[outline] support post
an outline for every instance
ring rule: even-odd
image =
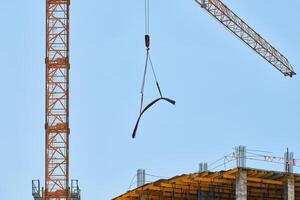
[[[293,169],[295,164],[294,155],[294,153],[293,152],[289,152],[289,149],[286,149],[288,150],[284,153],[285,167],[285,172],[289,173],[293,173]]]
[[[145,169],[138,169],[137,172],[137,187],[139,187],[145,185],[146,179],[145,181],[146,176]]]
[[[204,162],[200,163],[199,164],[199,173],[206,172],[208,171],[208,163]]]
[[[237,147],[236,146],[235,151],[236,157],[237,167],[240,168],[246,168],[246,146],[243,146],[241,145]]]
[[[295,200],[295,180],[293,176],[290,176],[286,178],[284,185],[284,200]]]
[[[247,171],[245,171],[241,169],[236,176],[236,199],[239,200],[247,200]]]
[[[197,200],[202,200],[203,198],[202,199],[203,194],[202,196],[202,191],[200,190],[198,190],[197,195]]]

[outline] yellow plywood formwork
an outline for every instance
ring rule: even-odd
[[[185,174],[168,179],[161,179],[155,182],[147,184],[127,192],[113,199],[114,200],[193,200],[228,199],[236,199],[236,176],[242,171],[247,173],[247,198],[252,200],[271,199],[284,199],[285,191],[286,181],[291,179],[295,181],[295,199],[300,200],[300,174],[292,174],[281,172],[263,170],[248,168],[236,168],[225,171],[209,172]]]

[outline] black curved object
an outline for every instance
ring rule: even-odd
[[[148,110],[151,107],[158,102],[162,100],[169,102],[171,104],[175,105],[176,103],[177,102],[173,100],[168,98],[162,97],[157,99],[156,99],[148,104],[142,111],[139,116],[134,129],[133,131],[132,138],[135,138],[137,130],[139,123],[140,120],[144,112]]]

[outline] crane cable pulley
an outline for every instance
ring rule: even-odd
[[[170,99],[163,96],[155,71],[151,58],[150,53],[150,43],[149,24],[149,0],[145,0],[145,36],[146,56],[146,61],[143,76],[141,91],[141,92],[140,113],[135,126],[132,134],[132,138],[135,138],[138,126],[141,118],[144,113],[151,107],[160,101],[165,101],[171,104],[175,105],[177,101]],[[159,93],[160,97],[156,99],[151,102],[146,106],[143,109],[144,99],[144,91],[147,73],[148,67],[149,63],[151,67],[151,70],[155,79],[157,89]]]

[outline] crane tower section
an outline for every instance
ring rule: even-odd
[[[46,87],[45,126],[45,188],[40,189],[40,184],[39,180],[33,180],[32,193],[35,200],[80,200],[80,191],[77,180],[72,180],[71,188],[70,189],[69,170],[69,137],[70,133],[69,122],[69,72],[70,68],[69,57],[69,16],[70,0],[46,0],[46,56],[45,60],[46,66]]]
[[[208,12],[216,19],[245,43],[257,53],[272,65],[283,74],[291,77],[296,74],[293,69],[287,58],[286,58],[270,44],[248,25],[233,12],[223,3],[219,0],[195,0],[200,6]]]
[[[45,154],[46,158],[45,162],[46,168],[45,173],[45,199],[56,199],[69,200],[70,196],[69,187],[69,136],[70,132],[69,125],[69,70],[70,66],[69,61],[69,12],[70,0],[48,0],[47,4],[46,51],[46,121],[45,125],[46,137],[46,150]]]

